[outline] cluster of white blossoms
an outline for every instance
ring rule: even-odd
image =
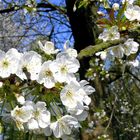
[[[112,56],[110,57],[123,58],[125,54],[127,56],[128,56],[132,54],[134,54],[138,51],[139,47],[139,44],[132,39],[130,38],[128,39],[123,43],[125,44],[120,44],[116,46],[114,46],[110,48],[105,50],[106,51],[103,51],[96,53],[96,56],[100,56],[101,59],[104,60],[108,57]]]
[[[43,133],[47,136],[51,135],[52,131],[56,138],[64,137],[71,134],[73,128],[76,129],[80,127],[79,121],[83,121],[87,118],[88,114],[89,105],[91,101],[90,95],[96,90],[85,80],[77,81],[75,74],[78,70],[80,66],[79,61],[76,59],[77,55],[77,51],[74,49],[66,47],[66,43],[64,46],[64,51],[58,53],[58,50],[55,50],[53,42],[46,42],[44,46],[40,41],[39,43],[40,49],[42,49],[45,53],[49,55],[56,54],[55,60],[48,60],[43,62],[41,55],[34,51],[30,51],[22,53],[18,52],[17,50],[13,48],[6,52],[0,51],[0,78],[8,78],[11,74],[17,76],[22,81],[26,79],[30,79],[32,81],[36,81],[39,85],[43,85],[47,89],[51,90],[53,88],[58,84],[55,83],[60,83],[61,85],[60,98],[61,104],[64,109],[65,106],[65,112],[56,114],[55,119],[51,119],[52,114],[51,109],[45,106],[52,106],[47,104],[43,101],[36,101],[34,104],[33,100],[24,98],[25,95],[15,94],[17,100],[20,105],[15,106],[11,112],[11,117],[16,123],[16,125],[19,130],[31,131],[35,133]],[[55,105],[57,106],[57,102]]]
[[[140,7],[138,5],[128,4],[128,5],[124,13],[125,17],[130,21],[134,21],[135,20],[140,21]]]
[[[49,60],[42,63],[42,60],[41,55],[34,51],[31,51],[23,53],[19,53],[16,49],[12,48],[6,53],[2,51],[0,51],[0,77],[5,78],[9,77],[11,74],[15,74],[22,80],[30,78],[31,80],[35,80],[39,83],[44,85],[47,88],[53,88],[57,82],[63,83],[64,82],[68,83],[72,80],[76,79],[74,73],[76,73],[78,70],[80,66],[79,61],[75,58],[75,54],[74,53],[74,57],[71,52],[73,51],[68,51],[69,49],[68,50],[57,54],[55,60]],[[26,71],[31,75],[27,75],[25,71]],[[44,51],[46,52],[46,47]],[[49,45],[51,44],[47,45],[50,47]]]
[[[28,129],[32,130],[36,130],[43,129],[49,126],[50,124],[50,113],[51,112],[47,111],[45,102],[38,102],[35,104],[31,101],[26,101],[23,106],[19,108],[17,105],[11,112],[11,115],[14,120],[16,121],[17,126],[20,130],[23,129],[24,129],[25,125],[29,128]]]
[[[38,101],[36,104],[34,102],[30,101],[26,101],[22,107],[20,107],[16,106],[11,112],[11,115],[15,122],[19,130],[24,130],[26,127],[26,131],[30,130],[31,131],[35,133],[39,133],[42,134],[42,133],[47,136],[49,136],[53,133],[56,138],[64,137],[66,135],[70,135],[72,130],[72,128],[79,128],[80,126],[80,125],[77,119],[74,117],[70,115],[59,116],[57,119],[57,121],[51,123],[51,113],[47,110],[45,102]]]
[[[98,38],[103,40],[105,42],[111,40],[115,40],[120,39],[120,34],[118,30],[118,27],[116,26],[112,26],[111,28],[107,29],[104,30],[103,33],[100,34]]]
[[[122,0],[122,4],[126,3],[125,2],[129,4],[133,4],[135,0]]]
[[[137,20],[140,21],[140,13],[139,15],[140,11],[140,7],[136,5],[128,5],[126,11],[124,13],[127,19],[129,19],[131,21]]]
[[[125,43],[124,44],[120,44],[116,46],[114,46],[111,48],[110,49],[112,55],[117,58],[123,58],[124,55],[128,56],[132,54],[135,54],[138,50],[139,44],[132,39],[127,39]]]

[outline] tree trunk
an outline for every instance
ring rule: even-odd
[[[94,45],[95,44],[95,40],[97,36],[98,32],[97,33],[98,29],[95,23],[96,19],[96,7],[94,3],[93,2],[91,3],[86,7],[82,7],[78,8],[78,5],[81,0],[66,0],[67,12],[67,14],[69,18],[71,27],[75,42],[75,48],[76,48],[78,52],[86,47],[90,45]],[[77,7],[75,11],[74,9],[74,4]]]
[[[90,45],[94,45],[98,34],[98,29],[95,23],[96,19],[96,7],[94,2],[92,2],[86,7],[82,7],[78,8],[79,2],[81,2],[81,0],[66,0],[67,12],[67,14],[69,18],[72,31],[75,43],[74,48],[79,52],[86,47]],[[89,66],[89,58],[87,58],[79,62],[81,63],[80,74],[81,79],[83,79],[87,69]],[[75,6],[77,7],[75,11],[74,9],[74,5]]]

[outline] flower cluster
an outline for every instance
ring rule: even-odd
[[[128,56],[132,54],[135,54],[138,50],[138,46],[140,45],[136,42],[132,40],[134,39],[128,39],[124,44],[120,44],[111,48],[111,54],[115,57],[119,58],[123,58],[124,55]]]
[[[51,112],[47,111],[45,102],[38,102],[35,104],[31,101],[26,101],[24,105],[21,107],[20,108],[17,106],[11,111],[11,115],[12,117],[16,122],[18,128],[20,129],[24,129],[24,128],[23,124],[24,125],[26,124],[28,128],[28,129],[33,130],[38,130],[42,128],[42,129],[48,127],[50,124],[50,113]]]
[[[112,26],[111,28],[107,29],[104,30],[103,33],[102,32],[99,36],[99,39],[101,39],[105,42],[109,40],[113,40],[120,39],[120,34],[118,30],[118,27],[116,26]]]
[[[134,5],[130,4],[127,6],[125,13],[124,11],[124,14],[129,21],[134,21],[135,20],[140,21],[140,13],[139,15],[140,11],[140,7],[138,5]]]
[[[135,0],[122,0],[122,4],[126,3],[125,2],[129,4],[133,4]]]
[[[75,74],[78,70],[80,66],[79,62],[76,58],[77,54],[77,51],[71,48],[65,48],[63,52],[58,52],[58,50],[55,50],[52,42],[46,42],[44,47],[40,41],[39,43],[40,49],[44,51],[48,55],[56,54],[56,58],[54,55],[54,60],[50,59],[43,62],[41,55],[34,51],[30,51],[22,53],[18,52],[17,50],[13,48],[6,52],[0,51],[0,78],[7,78],[13,75],[18,78],[22,81],[34,81],[40,86],[45,88],[45,90],[52,90],[58,86],[56,85],[60,85],[59,89],[60,93],[59,98],[60,96],[60,102],[54,101],[48,104],[47,102],[38,100],[34,101],[32,97],[31,98],[27,98],[22,95],[18,93],[14,93],[15,96],[19,105],[15,105],[15,107],[10,111],[11,117],[15,122],[18,129],[20,130],[31,131],[35,133],[43,133],[47,136],[51,135],[52,131],[56,138],[64,137],[66,135],[70,135],[73,128],[77,128],[81,127],[78,121],[83,121],[87,118],[88,114],[89,105],[91,101],[89,95],[93,93],[95,89],[89,85],[89,83],[85,80],[77,81]],[[61,109],[63,111],[57,111]],[[55,118],[51,116],[55,116]]]
[[[96,56],[99,56],[100,54],[100,58],[103,60],[104,60],[108,57],[110,57],[123,58],[125,54],[127,56],[128,56],[132,54],[135,54],[138,50],[139,44],[136,42],[132,40],[134,39],[128,39],[124,44],[120,44],[116,46],[110,47],[112,48],[107,49],[104,51],[103,51],[96,53]]]

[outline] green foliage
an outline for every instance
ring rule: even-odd
[[[78,6],[78,8],[84,7],[85,9],[91,2],[91,0],[84,0],[80,1],[80,2]],[[79,0],[77,0],[77,1],[78,1]]]

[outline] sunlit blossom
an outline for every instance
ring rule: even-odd
[[[123,58],[124,54],[123,44],[122,46],[122,44],[118,44],[120,45],[113,46],[110,50],[111,55],[117,58]]]
[[[46,41],[44,46],[41,41],[38,41],[39,46],[41,50],[45,52],[45,53],[49,55],[57,53],[59,50],[57,49],[55,49],[54,45],[55,44],[49,41]]]
[[[22,80],[25,79],[30,78],[32,80],[36,80],[38,76],[39,70],[40,72],[41,64],[42,60],[40,55],[37,53],[33,51],[28,51],[30,52],[25,52],[21,58],[19,63],[17,73],[16,71],[17,76],[21,78]],[[26,71],[30,73],[29,77],[27,77],[26,72]]]
[[[77,50],[69,46],[69,41],[66,41],[63,48],[64,48],[64,52],[65,52],[71,57],[75,57],[76,58],[78,54],[77,55]]]
[[[78,123],[77,119],[69,115],[66,115],[60,118],[55,122],[50,125],[50,129],[51,128],[53,132],[55,137],[58,138],[60,138],[64,135],[70,135],[72,131],[73,126],[74,127],[76,128],[80,127],[79,123]]]
[[[118,27],[116,26],[112,26],[111,28],[107,29],[104,30],[103,33],[102,32],[99,36],[99,39],[101,39],[105,42],[109,40],[113,40],[120,39],[120,34],[118,30]]]
[[[90,92],[95,90],[94,89],[90,87],[84,88],[85,85],[83,83],[83,87],[82,85],[81,87],[82,83],[81,81],[81,85],[76,81],[72,81],[64,87],[61,92],[60,95],[61,100],[63,104],[67,107],[73,108],[77,106],[79,105],[77,104],[82,104],[82,105],[84,104],[89,105],[91,101],[91,98],[87,96],[92,93]],[[87,89],[87,93],[86,93],[85,89]]]
[[[75,74],[78,70],[80,66],[79,61],[75,58],[71,57],[66,53],[59,53],[56,58],[54,65],[54,66],[56,70],[55,74],[55,78],[58,82],[62,83],[63,82],[68,82],[72,80],[73,79],[75,79],[74,72]]]
[[[133,4],[135,0],[122,0],[123,5],[126,1],[128,4]]]
[[[15,49],[13,48],[11,49],[6,53],[2,51],[0,51],[0,76],[3,78],[9,77],[11,74],[15,74],[17,70],[19,62],[20,56],[21,56],[20,53]]]
[[[125,17],[131,21],[133,21],[137,19],[138,21],[140,18],[140,14],[139,16],[140,11],[140,7],[136,5],[128,5],[128,6],[125,12],[124,11],[124,15],[127,16]]]
[[[24,123],[29,121],[30,118],[31,120],[32,115],[32,111],[30,107],[26,106],[22,106],[20,109],[17,105],[11,112],[11,116],[14,117],[12,118],[19,122]]]
[[[41,128],[45,128],[49,126],[50,124],[50,113],[51,112],[47,111],[46,104],[47,103],[39,101],[35,104],[32,102],[27,102],[26,101],[25,106],[30,106],[32,109],[32,118],[28,121],[28,125],[27,123],[29,129],[32,130]]]
[[[41,85],[43,83],[46,88],[51,88],[55,86],[56,81],[54,75],[55,71],[55,67],[53,67],[53,61],[49,61],[51,60],[48,61],[43,63],[43,64],[39,73],[39,75],[37,80]]]
[[[118,3],[114,3],[112,7],[115,11],[119,10],[119,4]]]
[[[78,103],[76,107],[72,108],[68,107],[67,109],[68,113],[69,113],[76,118],[78,119],[76,120],[83,121],[87,118],[88,114],[88,110],[89,110],[88,106],[83,106],[82,104]]]
[[[128,56],[131,54],[135,54],[138,50],[138,48],[139,44],[132,39],[128,39],[124,44],[124,48],[123,46],[124,50],[124,54]]]

